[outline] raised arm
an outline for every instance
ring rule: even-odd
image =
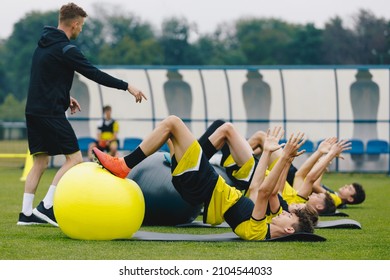
[[[283,129],[280,127],[276,127],[272,129],[272,131],[268,128],[267,134],[264,141],[264,145],[263,152],[258,163],[250,185],[248,191],[250,199],[255,203],[257,198],[259,188],[263,181],[265,177],[265,173],[267,169],[269,160],[272,152],[276,151],[282,147],[282,145],[279,145],[279,141],[284,133]]]
[[[312,192],[317,193],[326,193],[326,190],[322,187],[321,183],[322,177],[321,175],[320,178],[315,181],[312,188]]]
[[[310,172],[307,175],[303,183],[301,188],[298,190],[298,194],[303,197],[306,198],[312,193],[314,184],[322,175],[326,170],[326,169],[330,163],[335,157],[339,157],[342,152],[350,149],[351,143],[347,140],[342,140],[334,144],[333,144],[328,154],[324,155],[314,166]]]
[[[305,141],[302,141],[304,134],[302,133],[298,133],[297,136],[291,135],[284,148],[280,158],[268,175],[264,180],[259,187],[254,209],[252,213],[252,217],[258,220],[263,219],[265,215],[268,203],[269,198],[273,192],[275,187],[282,172],[286,165],[291,159],[297,155],[298,150]]]
[[[270,209],[272,213],[276,213],[279,210],[280,206],[280,202],[278,196],[279,190],[284,188],[284,187],[286,183],[287,175],[290,167],[293,160],[293,158],[290,158],[290,159],[285,165],[280,175],[272,193],[270,197],[269,196],[269,201]]]
[[[323,155],[328,153],[333,144],[337,143],[337,138],[335,137],[330,137],[332,138],[328,138],[321,142],[317,149],[301,166],[297,171],[294,178],[293,188],[297,190],[298,191],[303,185],[303,183],[307,175],[313,167]]]

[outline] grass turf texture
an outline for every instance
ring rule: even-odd
[[[390,236],[389,232],[390,216],[390,177],[382,174],[325,174],[324,182],[330,186],[340,186],[349,182],[361,182],[367,191],[367,199],[362,205],[350,206],[342,211],[349,214],[351,219],[359,221],[362,226],[362,230],[350,229],[318,229],[314,232],[328,239],[324,242],[283,242],[279,243],[249,242],[166,242],[144,241],[83,241],[70,239],[63,234],[59,228],[48,226],[17,226],[16,223],[21,206],[24,183],[19,180],[23,170],[19,168],[0,167],[0,207],[2,215],[0,222],[0,259],[5,260],[98,260],[102,259],[113,260],[174,260],[178,259],[185,260],[251,260],[255,259],[288,260],[390,260]],[[230,231],[230,229],[155,227],[142,227],[141,230],[182,233],[195,233],[200,234],[219,233]],[[56,170],[50,168],[42,178],[36,196],[35,205],[39,202],[44,196]],[[324,220],[337,219],[341,217],[320,217]]]

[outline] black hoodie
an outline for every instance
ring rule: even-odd
[[[63,117],[70,104],[70,91],[75,71],[89,79],[108,87],[127,90],[128,84],[101,71],[90,63],[76,46],[71,44],[69,39],[63,31],[56,28],[47,26],[43,28],[43,32],[32,58],[31,72],[29,88],[26,107],[26,114],[51,117]]]

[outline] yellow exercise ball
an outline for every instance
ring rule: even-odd
[[[90,162],[84,162],[73,167],[64,174],[57,186],[54,198],[54,214],[60,228],[64,234],[73,239],[90,240],[103,240],[126,239],[131,238],[134,233],[138,231],[142,224],[145,213],[145,204],[143,195],[141,190],[137,183],[129,179],[122,179],[113,175],[96,163]]]

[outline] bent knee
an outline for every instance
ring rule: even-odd
[[[220,128],[224,133],[224,135],[227,135],[234,130],[234,128],[233,124],[229,122],[225,122],[224,124],[220,126]]]

